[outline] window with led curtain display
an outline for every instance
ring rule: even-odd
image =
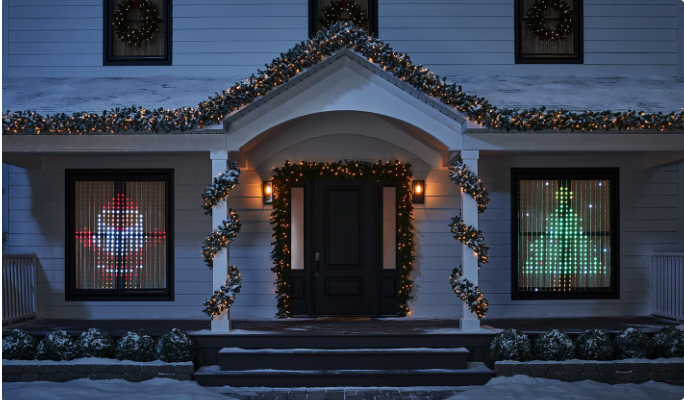
[[[614,218],[611,189],[614,182],[610,179],[520,179],[517,183],[517,208],[516,213],[517,235],[515,279],[517,283],[515,289],[516,293],[585,293],[614,291],[615,274]]]
[[[167,182],[150,180],[121,180],[108,177],[102,180],[74,180],[71,195],[73,199],[72,212],[73,230],[71,243],[70,272],[72,289],[76,292],[86,291],[92,294],[98,292],[121,293],[125,291],[168,290],[168,225]]]

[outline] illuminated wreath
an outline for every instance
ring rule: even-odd
[[[353,0],[334,0],[321,10],[321,16],[319,19],[324,29],[338,21],[344,12],[345,12],[356,26],[368,31],[368,19],[365,10]]]
[[[527,11],[527,16],[529,19],[525,22],[535,38],[545,43],[560,41],[564,40],[573,34],[574,26],[573,12],[569,5],[563,0],[537,0]],[[552,30],[546,19],[546,10],[552,9],[558,14],[559,20],[555,27]]]
[[[142,47],[144,41],[148,40],[159,30],[158,26],[163,21],[159,16],[159,12],[156,6],[147,0],[125,0],[118,4],[116,12],[114,15],[113,28],[120,40],[124,42],[139,48]],[[140,29],[132,29],[128,16],[134,9],[139,9],[142,15],[143,20]]]

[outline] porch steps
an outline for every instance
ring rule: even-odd
[[[324,349],[305,348],[299,349],[258,349],[224,348],[219,352],[219,365],[201,367],[195,374],[195,380],[202,386],[225,386],[306,387],[350,386],[388,386],[395,387],[418,386],[445,386],[478,385],[486,383],[493,375],[493,371],[481,362],[467,362],[469,351],[464,348],[390,348]]]

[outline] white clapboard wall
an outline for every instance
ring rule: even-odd
[[[224,0],[173,0],[173,65],[162,67],[126,66],[103,66],[103,0],[4,0],[3,5],[3,73],[5,77],[70,77],[103,76],[128,77],[162,75],[245,78],[300,41],[308,38],[308,0]],[[424,65],[443,76],[512,74],[517,75],[581,75],[585,76],[650,75],[676,76],[678,71],[678,32],[684,25],[681,0],[584,0],[584,65],[516,65],[514,59],[514,0],[433,0],[426,2],[403,0],[378,0],[379,37],[392,45],[396,51],[410,53],[414,62]],[[679,53],[683,51],[684,35],[679,32]]]
[[[10,236],[8,253],[34,253],[38,254],[38,313],[43,318],[158,318],[201,317],[202,304],[211,293],[211,271],[203,264],[200,253],[202,240],[212,227],[209,218],[202,213],[200,194],[212,177],[208,155],[162,156],[44,156],[42,171],[10,167],[8,208]],[[587,154],[515,155],[482,154],[480,162],[480,174],[491,194],[488,210],[480,216],[480,228],[484,231],[491,262],[480,269],[480,285],[490,302],[490,317],[515,317],[629,315],[648,315],[648,252],[679,251],[684,244],[684,195],[683,164],[645,169],[634,155]],[[64,169],[69,168],[175,168],[175,302],[77,302],[64,300],[64,244],[65,238]],[[617,300],[560,300],[512,301],[510,279],[510,171],[511,167],[620,167],[620,276],[621,298]],[[240,213],[243,229],[230,248],[231,262],[243,272],[243,292],[237,297],[233,311],[269,318],[275,316],[274,275],[271,271],[272,228],[269,222],[271,207],[261,203],[261,181],[270,177],[272,167],[282,165],[283,161],[357,159],[370,161],[396,159],[412,163],[415,179],[426,179],[426,203],[415,207],[416,258],[414,299],[411,303],[414,317],[455,317],[460,315],[461,303],[449,288],[448,277],[453,267],[460,263],[460,245],[449,232],[448,221],[459,212],[460,198],[458,187],[449,180],[447,168],[432,168],[408,151],[377,139],[356,135],[332,135],[307,141],[273,155],[260,165],[244,169],[240,184],[231,194],[229,205]]]

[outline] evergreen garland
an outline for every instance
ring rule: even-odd
[[[224,286],[221,286],[219,290],[214,292],[210,299],[204,303],[205,309],[202,311],[209,316],[215,315],[219,315],[224,311],[230,309],[234,301],[235,296],[240,293],[242,287],[240,271],[234,266],[230,266],[228,276]]]
[[[204,239],[202,249],[203,258],[207,266],[213,270],[213,259],[220,250],[228,245],[239,233],[241,226],[238,215],[233,209],[229,207],[228,214],[228,219],[223,221],[223,226],[219,226]],[[205,214],[212,214],[213,207],[228,197],[230,192],[239,182],[240,171],[236,163],[228,160],[226,172],[214,178],[211,185],[207,187],[202,195],[204,202],[202,208],[205,209]],[[235,266],[230,266],[225,286],[221,286],[204,304],[205,308],[203,312],[208,315],[218,315],[225,310],[229,310],[233,303],[235,295],[239,293],[242,286],[240,273]]]
[[[613,112],[609,111],[576,113],[565,110],[548,110],[544,107],[526,110],[510,109],[499,109],[489,103],[486,99],[465,93],[460,86],[446,81],[422,66],[413,64],[408,55],[396,52],[387,44],[349,23],[338,22],[317,33],[313,39],[299,43],[245,80],[237,83],[196,106],[170,110],[158,109],[150,110],[137,106],[118,108],[98,114],[84,112],[41,115],[33,111],[6,112],[3,116],[3,134],[84,134],[136,132],[140,131],[157,133],[184,132],[200,129],[207,125],[217,124],[226,116],[245,106],[286,82],[305,69],[315,65],[344,47],[348,47],[417,89],[468,115],[471,120],[494,130],[519,131],[569,130],[574,131],[644,130],[663,131],[684,130],[684,109],[679,112],[648,114],[642,111]],[[222,130],[216,130],[216,134],[223,134]]]
[[[273,211],[271,217],[275,240],[271,256],[274,265],[272,270],[276,275],[276,293],[278,310],[276,316],[280,318],[291,317],[290,286],[291,254],[290,247],[291,223],[290,200],[291,186],[301,181],[325,179],[335,179],[348,180],[364,178],[385,182],[397,183],[397,267],[399,271],[399,305],[398,316],[404,316],[409,313],[408,302],[411,297],[413,283],[409,276],[412,269],[414,244],[413,227],[411,221],[413,213],[410,164],[403,164],[399,161],[382,163],[383,162],[345,161],[333,163],[302,162],[298,164],[285,163],[281,168],[274,168],[275,175],[272,180],[274,191]]]
[[[350,20],[358,27],[364,30],[368,31],[368,20],[366,12],[355,0],[333,0],[321,10],[321,16],[319,19],[323,28],[326,28],[338,21],[339,21],[341,16],[346,13]]]
[[[240,169],[237,167],[237,163],[228,160],[226,172],[218,176],[213,178],[212,184],[207,187],[202,195],[204,203],[202,207],[205,211],[205,214],[212,215],[212,208],[220,201],[228,197],[230,192],[235,186],[239,184]]]
[[[472,282],[462,277],[462,270],[461,266],[454,268],[450,277],[450,282],[452,289],[459,297],[462,301],[466,302],[470,310],[477,315],[479,319],[484,318],[488,310],[488,302],[479,288],[479,286],[474,286]]]
[[[563,41],[574,33],[574,25],[573,12],[569,5],[563,0],[537,0],[527,11],[527,15],[530,19],[526,21],[526,24],[534,36],[539,40],[545,43],[558,42]],[[555,28],[551,29],[546,19],[546,11],[552,8],[558,15],[559,20]]]
[[[112,23],[114,30],[121,41],[133,46],[141,48],[144,42],[152,38],[155,33],[159,31],[159,24],[164,21],[159,17],[159,12],[157,8],[151,1],[145,0],[124,0],[119,3],[116,11],[113,17],[114,21]],[[143,19],[140,29],[133,29],[127,15],[136,9],[139,9]]]
[[[478,203],[478,213],[485,212],[488,201],[488,193],[478,176],[470,170],[460,157],[450,168],[450,179],[459,184],[465,194],[469,195]],[[484,318],[488,310],[488,302],[479,288],[467,279],[463,278],[462,267],[458,266],[452,272],[450,279],[451,288],[462,300],[466,302],[471,312],[476,314],[479,319]],[[455,238],[475,252],[478,258],[478,270],[481,264],[489,263],[487,255],[488,250],[481,230],[477,230],[471,226],[465,224],[460,215],[453,217],[450,226]]]
[[[228,220],[223,221],[224,226],[219,226],[203,240],[202,253],[206,266],[213,270],[213,260],[215,256],[220,250],[228,245],[237,235],[241,228],[241,224],[238,215],[233,209],[229,209],[228,216]]]

